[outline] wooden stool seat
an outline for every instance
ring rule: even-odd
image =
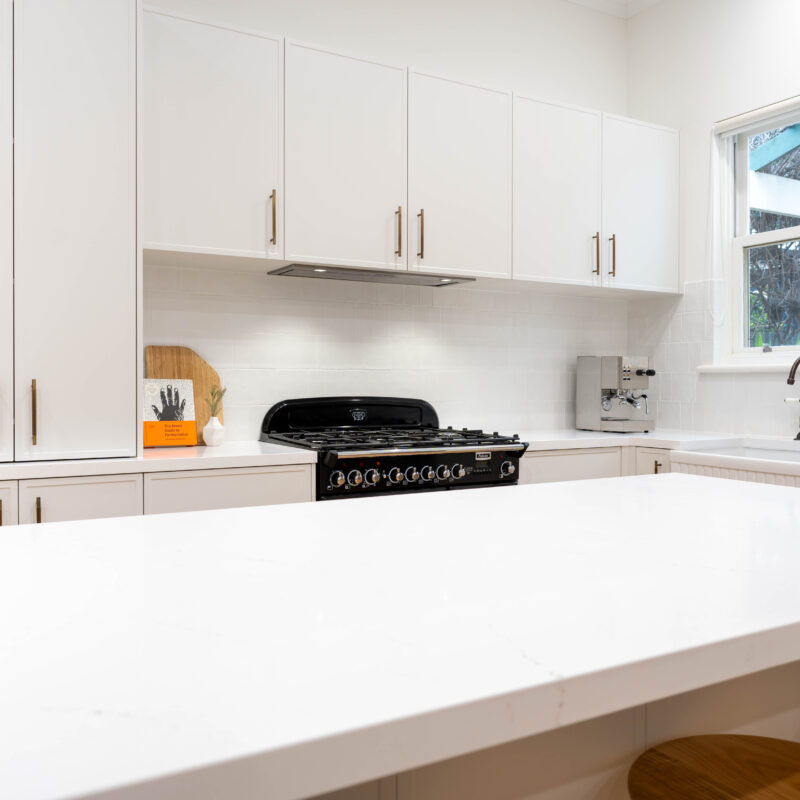
[[[628,776],[628,786],[631,800],[800,800],[800,744],[782,739],[739,735],[705,735],[671,740],[646,751],[633,763]]]

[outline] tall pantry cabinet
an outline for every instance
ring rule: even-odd
[[[35,460],[136,455],[136,0],[72,0],[65,4],[46,0],[15,0],[13,22],[13,252],[15,460]],[[0,447],[8,459],[6,393],[11,332],[7,321],[10,291],[3,291],[0,339]],[[10,199],[2,196],[0,279],[9,287],[7,233]],[[5,138],[10,63],[3,64],[0,117]],[[6,37],[8,0],[2,0],[4,15],[0,36]],[[0,169],[7,171],[5,146]]]
[[[11,0],[0,0],[0,462],[13,460],[13,126],[13,20]]]

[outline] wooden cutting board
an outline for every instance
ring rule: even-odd
[[[218,373],[209,364],[190,348],[179,346],[146,346],[145,351],[145,377],[150,378],[173,379],[191,379],[193,383],[198,443],[203,445],[202,430],[211,417],[206,398],[210,398],[211,387],[215,385],[222,387]],[[221,404],[218,416],[220,423],[225,424]]]

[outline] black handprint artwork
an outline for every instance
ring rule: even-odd
[[[184,411],[186,400],[180,401],[178,389],[173,390],[172,385],[166,386],[166,392],[162,389],[160,393],[162,408],[161,412],[155,405],[151,406],[158,421],[182,421],[184,417]]]

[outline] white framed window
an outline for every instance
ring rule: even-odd
[[[800,353],[800,97],[719,124],[716,129],[721,179],[719,205],[720,243],[724,262],[723,279],[728,289],[729,305],[722,356],[743,363],[766,365],[791,359]]]

